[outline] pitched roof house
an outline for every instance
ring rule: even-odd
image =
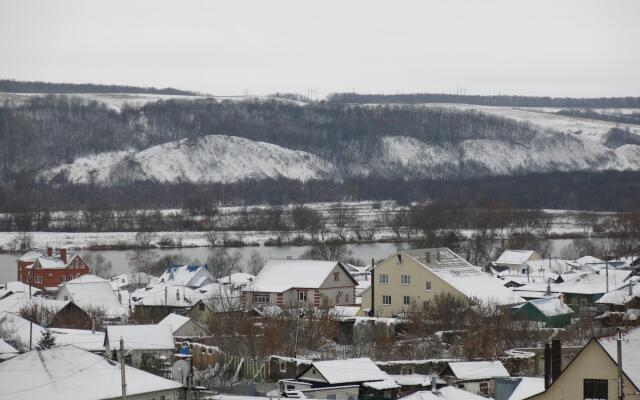
[[[58,291],[57,300],[71,301],[86,312],[90,314],[97,312],[103,316],[103,319],[125,321],[128,315],[128,311],[126,307],[121,304],[109,281],[93,275],[88,274],[64,283]]]
[[[567,398],[567,394],[571,394],[571,398],[582,399],[612,399],[621,398],[618,388],[617,338],[613,336],[594,338],[589,341],[544,392],[527,398],[533,400],[551,400]],[[624,389],[624,398],[629,399],[637,399],[640,391],[640,328],[635,328],[624,335],[621,341],[622,378]]]
[[[72,346],[64,346],[45,350],[34,350],[15,357],[0,364],[0,398],[28,400],[103,400],[120,398],[122,393],[120,365],[100,356]],[[180,383],[151,374],[125,365],[126,392],[129,399],[171,399],[182,398],[184,391]]]
[[[292,306],[304,304],[325,305],[355,305],[355,288],[357,283],[354,279],[340,262],[332,261],[302,260],[269,260],[251,284],[247,285],[242,289],[243,303],[246,309],[273,305],[284,306]]]
[[[531,261],[540,260],[542,259],[540,255],[536,252],[531,250],[505,250],[493,264],[499,267],[505,267],[511,269],[515,273],[521,272],[522,268],[526,267],[527,262]]]
[[[542,298],[530,300],[526,303],[516,306],[512,310],[512,315],[515,319],[544,322],[547,327],[560,328],[571,324],[571,318],[575,316],[574,310],[565,304],[563,298],[563,294],[552,294]]]
[[[68,254],[66,249],[59,249],[57,254],[54,253],[52,248],[48,248],[46,255],[38,252],[31,251],[26,253],[17,260],[18,279],[22,282],[27,284],[30,282],[34,286],[40,289],[55,291],[60,284],[86,274],[90,273],[90,268],[83,258],[77,254]]]
[[[189,337],[200,336],[204,336],[208,334],[206,328],[199,323],[186,316],[171,313],[158,323],[159,324],[170,325],[174,336]]]
[[[449,362],[447,366],[440,375],[451,385],[455,385],[459,388],[463,388],[467,391],[479,395],[486,396],[495,393],[495,383],[494,378],[509,377],[509,373],[500,361],[470,361],[468,362]]]
[[[386,317],[400,314],[414,303],[426,301],[439,294],[447,294],[468,299],[472,301],[500,305],[510,305],[524,302],[525,301],[510,289],[503,286],[503,282],[472,265],[448,248],[433,248],[401,251],[397,252],[378,264],[373,268],[372,285],[362,292],[362,309],[367,310],[374,310],[375,315]]]
[[[171,325],[166,324],[162,325],[111,325],[106,327],[104,339],[104,348],[108,353],[107,355],[113,359],[117,359],[119,356],[117,351],[120,347],[120,339],[123,339],[127,357],[131,359],[131,364],[136,367],[144,365],[151,357],[163,357],[170,358],[175,350],[173,336],[173,330]]]
[[[189,287],[190,288],[198,288],[216,281],[209,271],[207,265],[180,265],[171,263],[160,277],[159,281],[172,285]]]

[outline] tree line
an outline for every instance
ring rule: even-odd
[[[68,94],[77,93],[107,93],[112,94],[117,93],[140,94],[151,94],[178,95],[193,96],[198,93],[168,87],[166,88],[140,87],[121,85],[106,85],[87,83],[80,84],[66,83],[57,83],[38,81],[21,81],[4,79],[0,81],[0,92],[15,93],[45,93],[60,94],[64,93]]]

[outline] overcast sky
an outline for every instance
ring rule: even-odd
[[[247,1],[113,1],[0,0],[0,78],[50,81],[107,83],[182,88],[223,95],[272,93],[277,91],[305,93],[312,88],[320,95],[341,91],[368,93],[439,92],[455,93],[457,87],[465,87],[467,93],[569,96],[640,96],[640,0],[553,0],[379,1],[371,0],[273,1],[269,0]]]

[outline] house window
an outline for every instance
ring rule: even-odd
[[[388,274],[381,274],[379,277],[379,283],[385,285],[389,283],[389,278]]]
[[[302,291],[298,292],[298,300],[301,302],[306,302],[307,300],[307,292],[305,291]]]
[[[410,285],[411,283],[411,276],[409,275],[401,275],[401,285]]]
[[[65,278],[66,278],[63,274],[60,278],[61,283],[64,283],[65,282]]]
[[[201,301],[198,305],[198,310],[200,311],[204,311],[205,309],[205,304],[202,302]]]
[[[338,280],[339,282],[339,272],[335,272],[334,274],[333,272],[333,280],[337,282]]]
[[[580,306],[585,307],[587,306],[587,299],[580,299]]]
[[[608,400],[608,381],[606,380],[585,379],[583,384],[584,390],[584,400]]]
[[[279,368],[281,373],[286,373],[287,371],[287,366],[286,362],[281,360],[279,363]],[[289,389],[288,385],[287,384],[287,389]]]
[[[73,275],[69,275],[68,278],[69,281],[74,279],[74,276]],[[79,277],[79,274],[78,275]]]
[[[382,297],[382,301],[383,305],[391,305],[391,296],[389,295],[383,295]]]
[[[410,366],[405,366],[401,367],[401,375],[411,375],[415,373],[415,371],[414,367]]]
[[[269,295],[267,294],[255,294],[254,297],[254,302],[257,303],[269,303]]]
[[[432,286],[430,281],[426,281],[428,282],[425,282],[425,287],[426,291],[431,291],[432,287]]]
[[[326,397],[327,400],[336,400],[336,394],[327,394]]]
[[[489,394],[489,390],[488,383],[486,382],[482,382],[479,384],[480,394],[486,396]]]
[[[410,296],[405,296],[407,295],[403,296],[403,305],[409,305],[411,304],[411,300]]]
[[[526,274],[527,273],[527,269],[522,269],[522,274]]]
[[[36,275],[35,278],[35,283],[42,283],[42,276],[38,275]]]
[[[64,301],[68,301],[68,296],[65,295],[64,297]]]

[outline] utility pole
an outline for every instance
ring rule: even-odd
[[[618,395],[619,400],[624,400],[625,395],[624,394],[624,385],[622,367],[622,330],[619,326],[618,330],[617,345],[617,361],[618,383],[618,391],[619,397]]]
[[[605,260],[606,278],[606,291],[608,294],[609,290],[609,280],[608,265],[609,251],[606,251],[605,254]]]
[[[127,397],[126,392],[126,385],[125,362],[125,358],[124,341],[122,337],[120,339],[120,359],[121,375],[122,393],[122,397],[121,395],[122,400],[126,400]]]
[[[32,349],[33,323],[30,319],[29,344],[29,348],[30,352]],[[32,296],[32,290],[31,290],[33,271],[29,271],[29,297],[31,300]]]

